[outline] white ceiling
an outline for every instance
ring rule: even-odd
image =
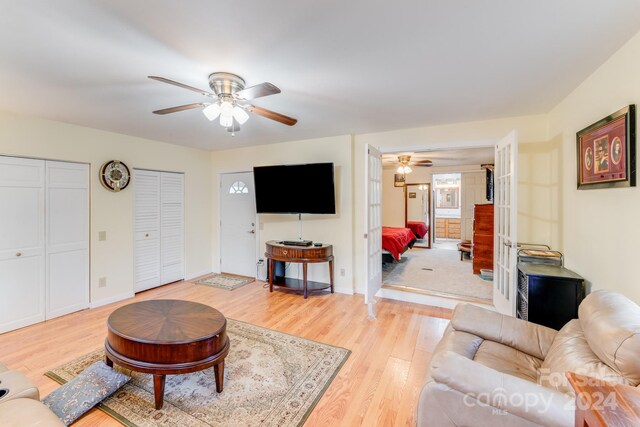
[[[450,167],[472,165],[476,165],[479,170],[481,164],[491,164],[495,163],[495,152],[493,147],[480,147],[473,148],[446,150],[441,150],[418,152],[409,152],[387,153],[382,155],[382,161],[383,167],[388,168],[398,167],[400,164],[398,160],[398,155],[410,155],[410,167],[416,167],[414,162],[424,160],[431,160],[433,163],[433,167]]]
[[[640,0],[543,0],[526,2],[509,0],[351,0],[347,1],[271,0],[189,0],[0,0],[0,109],[147,138],[208,149],[217,149],[344,134],[370,132],[547,112],[640,29]],[[146,75],[158,75],[207,90],[207,75],[215,71],[228,71],[244,76],[248,86],[267,81],[279,86],[283,93],[256,100],[254,104],[300,119],[293,128],[254,115],[234,138],[195,109],[166,116],[151,115],[152,110],[206,100],[198,94],[147,79]]]

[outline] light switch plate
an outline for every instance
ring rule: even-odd
[[[101,241],[106,241],[106,231],[99,231],[98,236],[98,240]]]

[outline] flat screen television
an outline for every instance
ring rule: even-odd
[[[296,214],[300,213],[313,214],[336,214],[335,203],[334,168],[333,163],[315,163],[309,164],[268,166],[253,167],[254,174],[256,205],[257,213]]]

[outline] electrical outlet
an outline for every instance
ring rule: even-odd
[[[341,269],[340,270],[340,274],[343,278],[345,276],[346,272],[347,271],[343,268]]]
[[[101,241],[106,241],[106,231],[99,231],[98,236],[98,240]]]
[[[107,278],[105,277],[101,277],[100,279],[99,277],[98,286],[100,288],[102,288],[107,286]]]
[[[260,259],[257,261],[257,265],[261,266],[262,265],[264,264],[264,259]]]

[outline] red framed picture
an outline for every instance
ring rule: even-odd
[[[635,180],[635,105],[630,105],[622,109],[578,132],[577,137],[577,183],[578,189],[587,189],[611,187],[627,187],[636,185]]]

